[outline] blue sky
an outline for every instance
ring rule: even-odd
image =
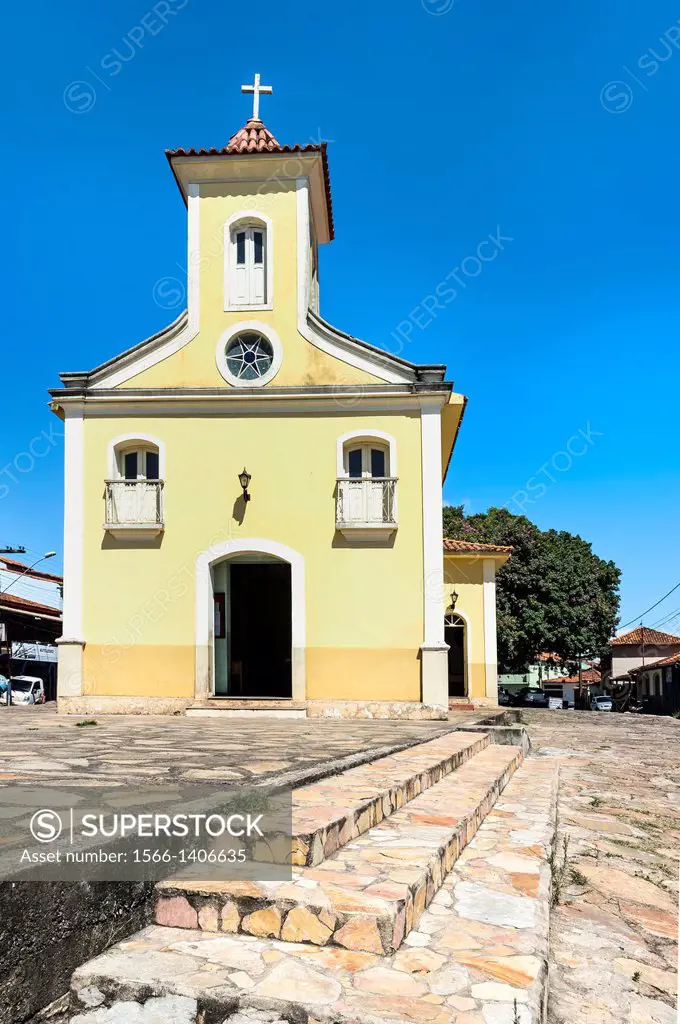
[[[5,160],[9,231],[3,355],[4,411],[0,441],[0,544],[24,544],[30,553],[61,548],[62,452],[59,423],[48,410],[46,389],[58,384],[58,371],[90,368],[165,325],[180,309],[168,308],[166,278],[182,278],[185,246],[184,208],[163,156],[164,147],[221,145],[247,118],[249,101],[238,88],[258,70],[275,94],[262,100],[262,118],[281,142],[328,140],[337,239],[321,253],[322,314],[338,326],[416,361],[446,361],[457,388],[470,399],[445,490],[445,498],[477,512],[497,503],[528,514],[538,525],[577,532],[623,569],[622,622],[637,615],[680,580],[677,339],[680,308],[677,191],[680,25],[678,7],[665,0],[577,0],[562,6],[537,0],[393,0],[241,4],[188,0],[119,0],[114,4],[40,0],[5,13]],[[476,261],[479,243],[500,231],[506,240],[493,261]],[[428,298],[447,277],[460,282],[438,309]],[[679,606],[678,591],[645,621],[655,623]]]

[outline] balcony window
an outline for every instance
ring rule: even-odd
[[[382,444],[368,440],[364,442],[355,442],[345,445],[343,463],[344,474],[337,478],[336,503],[336,526],[346,537],[361,540],[388,538],[396,531],[396,477],[390,475],[389,450]]]
[[[163,531],[163,481],[160,477],[160,464],[159,449],[150,445],[121,447],[115,450],[114,476],[105,481],[106,520],[103,528],[115,536],[152,536]]]

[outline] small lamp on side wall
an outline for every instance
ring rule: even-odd
[[[454,587],[450,595],[450,601],[449,606],[452,611],[456,611],[455,610],[458,598],[458,595]]]
[[[243,491],[243,499],[245,503],[249,502],[251,497],[248,491],[248,487],[251,479],[251,476],[244,467],[243,471],[239,475],[239,481]]]

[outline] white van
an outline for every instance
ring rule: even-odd
[[[12,692],[12,706],[26,706],[45,703],[45,696],[43,680],[38,677],[23,675],[19,675],[10,678],[9,684]],[[0,699],[3,704],[7,704],[7,691],[5,690]]]

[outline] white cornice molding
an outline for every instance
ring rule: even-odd
[[[413,412],[419,408],[418,395],[397,391],[384,394],[362,390],[332,391],[324,395],[306,393],[303,388],[283,396],[274,396],[269,388],[262,389],[261,394],[242,394],[246,389],[230,388],[220,393],[201,394],[197,393],[173,394],[172,389],[162,389],[142,395],[132,389],[88,394],[85,404],[81,396],[70,398],[67,392],[55,393],[55,404],[68,408],[85,408],[86,418],[127,415],[134,411],[135,415],[169,416],[190,415],[240,416],[250,414],[265,415],[302,415],[319,412],[343,417],[372,412]],[[447,395],[443,393],[437,407],[446,404]]]

